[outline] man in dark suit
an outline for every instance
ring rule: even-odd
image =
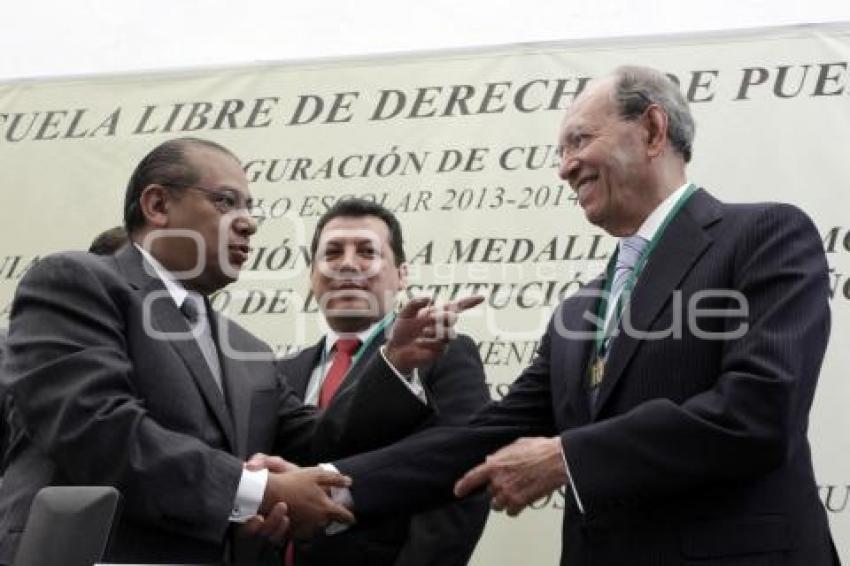
[[[112,485],[122,492],[124,505],[106,560],[111,562],[206,563],[230,560],[237,529],[279,539],[288,525],[297,534],[306,534],[334,519],[350,522],[351,514],[326,496],[326,488],[348,481],[337,474],[312,467],[282,474],[242,469],[245,458],[256,452],[273,450],[301,463],[316,461],[315,443],[344,439],[347,428],[320,418],[313,408],[305,407],[282,382],[268,346],[242,328],[211,310],[207,296],[236,279],[250,252],[249,242],[257,227],[247,180],[237,158],[223,146],[204,140],[185,138],[162,143],[138,164],[127,187],[124,221],[131,243],[109,257],[74,251],[43,258],[20,282],[12,308],[4,382],[14,399],[19,434],[11,449],[11,460],[0,493],[0,564],[11,564],[34,494],[45,485]],[[411,394],[399,378],[370,379],[370,393],[399,407],[403,418],[390,423],[406,431],[431,413],[429,407]],[[358,417],[372,424],[385,416],[356,397],[344,413],[356,426]]]
[[[395,216],[379,204],[359,199],[346,199],[336,204],[319,219],[312,241],[311,290],[325,317],[330,331],[316,343],[281,364],[284,375],[297,394],[309,404],[318,406],[329,416],[339,411],[346,399],[367,383],[368,359],[378,355],[394,318],[393,308],[397,294],[406,287],[407,271],[401,226]],[[393,566],[457,566],[466,564],[482,531],[489,509],[486,498],[479,496],[412,515],[393,516],[375,524],[357,525],[342,534],[321,537],[295,545],[294,565],[302,566]],[[472,340],[466,336],[457,336],[435,362],[417,373],[439,411],[419,427],[462,424],[489,400],[480,357]],[[335,458],[359,452],[387,432],[383,426],[364,431],[365,438],[351,438],[352,442],[327,447],[326,456]],[[353,361],[345,361],[347,370],[333,371],[344,357],[335,345],[353,341]]]
[[[7,396],[5,387],[0,378],[0,480],[5,470],[7,461],[7,453],[11,440],[10,436],[11,432],[10,426],[8,422],[11,416],[11,407],[10,398]],[[7,336],[7,330],[4,328],[0,328],[0,375],[4,371],[3,366],[5,355],[5,351]]]
[[[504,399],[480,412],[469,429],[432,429],[379,452],[334,462],[338,469],[352,477],[353,508],[359,519],[449,496],[453,481],[458,495],[486,487],[493,497],[492,506],[514,515],[539,497],[561,487],[569,491],[562,531],[562,565],[749,565],[818,566],[838,563],[824,508],[818,498],[807,437],[808,417],[829,332],[827,266],[819,234],[807,215],[784,204],[724,204],[686,180],[694,129],[688,106],[676,86],[654,69],[626,66],[590,85],[568,110],[561,131],[561,177],[570,183],[589,221],[621,240],[606,273],[560,305],[550,322],[533,363],[519,376]]]

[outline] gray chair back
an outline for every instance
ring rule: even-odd
[[[101,560],[106,551],[112,526],[119,509],[120,494],[115,488],[102,486],[49,486],[42,489],[35,495],[13,566],[89,566]]]

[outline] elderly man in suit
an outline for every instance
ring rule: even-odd
[[[393,310],[398,294],[406,287],[407,271],[401,226],[395,216],[381,205],[361,199],[345,199],[329,209],[318,221],[312,241],[311,289],[330,330],[318,342],[280,365],[294,391],[309,404],[319,406],[327,417],[340,411],[346,400],[368,384],[369,361],[385,343],[395,317]],[[389,517],[376,524],[357,525],[345,532],[296,544],[292,563],[298,566],[460,566],[467,563],[483,528],[489,508],[486,498],[479,496],[413,515],[405,514]],[[470,337],[460,335],[454,339],[437,360],[418,372],[438,411],[418,428],[462,424],[489,400],[481,359]],[[326,455],[336,457],[353,454],[378,441],[389,431],[382,427],[373,427],[347,443],[327,447]],[[385,406],[382,410],[393,411],[395,407]]]
[[[808,216],[785,204],[725,204],[688,181],[685,168],[691,156],[694,125],[687,104],[676,86],[657,70],[627,66],[593,82],[568,109],[561,130],[561,177],[570,183],[588,220],[620,240],[606,272],[558,307],[533,362],[518,378],[507,395],[478,414],[467,429],[432,429],[385,450],[335,462],[337,468],[352,477],[353,508],[360,519],[450,496],[453,481],[457,495],[485,487],[493,496],[492,505],[513,515],[557,487],[569,492],[562,530],[562,565],[743,565],[824,566],[838,563],[824,508],[818,498],[806,427],[830,326],[827,267],[819,234]]]
[[[352,521],[352,514],[326,497],[327,487],[345,485],[347,478],[314,467],[283,473],[244,469],[244,459],[255,452],[276,451],[298,462],[315,462],[318,443],[344,441],[348,428],[319,417],[314,408],[304,406],[281,380],[268,347],[241,327],[211,310],[207,296],[236,279],[250,252],[250,239],[257,227],[247,180],[238,159],[226,148],[206,140],[184,138],[161,143],[138,164],[127,186],[124,220],[131,243],[113,255],[99,256],[85,252],[60,253],[43,259],[20,282],[12,308],[4,383],[13,397],[20,431],[0,493],[0,565],[12,562],[32,498],[45,485],[112,485],[121,491],[125,504],[106,561],[144,563],[216,563],[233,559],[237,529],[278,539],[289,525],[295,534],[306,534],[332,520]],[[375,376],[369,383],[371,395],[400,408],[393,422],[374,407],[373,399],[352,398],[343,414],[354,430],[384,421],[401,436],[431,413],[431,408],[411,394],[402,376]],[[411,325],[430,324],[420,318]]]

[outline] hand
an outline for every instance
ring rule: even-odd
[[[245,537],[262,536],[274,544],[279,544],[283,542],[289,529],[290,521],[288,514],[288,507],[284,501],[274,504],[266,516],[256,515],[250,518],[237,528],[237,535]],[[271,456],[261,453],[256,453],[244,464],[245,468],[252,471],[267,469],[271,472],[282,473],[299,469],[298,466],[277,456]]]
[[[282,473],[270,472],[263,499],[260,508],[260,514],[267,516],[278,502],[286,502],[289,517],[292,537],[297,538],[307,538],[331,522],[336,521],[351,524],[355,522],[353,514],[346,508],[332,501],[328,493],[331,487],[348,487],[352,483],[349,478],[338,473],[314,467],[294,470]]]
[[[250,518],[245,522],[237,527],[237,533],[242,537],[262,536],[274,544],[280,544],[284,541],[290,526],[290,520],[288,516],[288,509],[287,504],[282,501],[273,505],[271,510],[266,516],[256,515]]]
[[[567,477],[560,436],[549,438],[522,438],[488,456],[484,463],[468,471],[455,485],[454,492],[459,497],[463,497],[486,484],[492,498],[491,505],[493,509],[498,511],[505,510],[509,516],[516,516],[528,505],[550,493],[567,482]]]
[[[256,453],[244,464],[245,468],[252,471],[258,471],[262,469],[268,469],[270,472],[283,473],[300,469],[299,466],[278,456],[270,456],[263,453]]]
[[[389,362],[401,373],[408,373],[416,368],[432,362],[441,354],[446,345],[455,335],[454,326],[460,313],[481,303],[485,297],[475,295],[444,304],[439,307],[432,305],[430,299],[422,297],[415,298],[408,302],[396,318],[390,333],[385,352]]]

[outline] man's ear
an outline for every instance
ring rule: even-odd
[[[146,224],[158,228],[163,228],[168,226],[168,213],[170,202],[170,195],[167,189],[161,185],[157,184],[149,184],[142,192],[140,198],[140,208],[145,220]]]
[[[646,130],[647,152],[648,157],[654,158],[660,155],[666,146],[668,139],[667,135],[668,119],[667,115],[660,106],[653,104],[646,109],[643,120]]]

